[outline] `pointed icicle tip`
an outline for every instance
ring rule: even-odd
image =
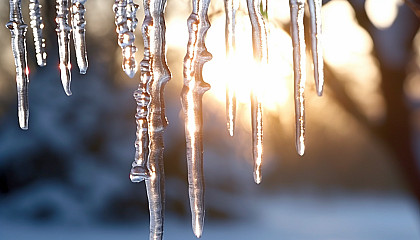
[[[202,235],[204,223],[204,217],[205,213],[203,212],[199,212],[201,213],[196,213],[193,215],[192,222],[192,227],[194,234],[197,238],[200,238]]]
[[[67,96],[71,96],[72,94],[71,89],[70,91],[70,87],[66,87],[68,88],[64,88],[64,90]]]
[[[79,69],[80,74],[85,75],[87,71],[88,67],[89,66],[87,66],[80,67],[80,71]]]
[[[129,76],[131,78],[133,78],[134,77],[136,73],[136,69],[128,68],[127,68],[124,70],[128,77]]]
[[[296,146],[297,153],[301,156],[303,156],[305,152],[305,144],[303,143],[298,143]]]
[[[22,130],[28,130],[28,118],[19,118],[19,125]]]
[[[254,172],[254,181],[256,184],[260,184],[262,180],[261,174],[260,176],[257,172]]]
[[[203,230],[203,221],[202,223],[199,219],[195,219],[197,220],[193,222],[193,230],[194,234],[197,238],[201,238]]]
[[[323,94],[323,85],[318,86],[320,87],[317,86],[317,94],[318,96],[322,96]]]
[[[20,106],[18,109],[18,119],[19,125],[22,130],[27,130],[28,128],[29,111],[28,108],[24,109],[23,110]]]
[[[234,131],[233,127],[229,127],[228,131],[229,129],[229,134],[232,138],[234,135]]]

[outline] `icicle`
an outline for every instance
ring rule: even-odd
[[[305,117],[304,96],[305,82],[306,78],[305,73],[306,69],[305,64],[305,55],[304,28],[303,22],[304,14],[304,0],[290,0],[291,28],[291,33],[293,45],[294,73],[295,89],[294,87],[295,105],[296,133],[296,145],[297,151],[299,155],[303,155],[305,150],[305,146],[304,142],[305,136]]]
[[[35,48],[37,63],[41,67],[46,65],[46,57],[47,55],[45,51],[45,40],[43,37],[42,30],[44,27],[42,20],[41,13],[40,8],[41,10],[41,4],[40,6],[39,0],[30,0],[29,7],[29,12],[31,21],[30,22],[31,27],[33,31],[34,44]]]
[[[11,32],[11,42],[14,58],[16,69],[17,97],[18,95],[18,114],[20,128],[24,130],[28,129],[28,123],[29,111],[28,100],[29,70],[27,63],[26,37],[27,25],[23,22],[21,6],[21,0],[9,0],[10,8],[10,19],[6,26]]]
[[[254,180],[258,185],[262,179],[261,169],[263,148],[263,124],[262,105],[260,99],[260,93],[253,91],[251,94],[251,101],[252,135],[253,154],[254,164]],[[254,58],[263,65],[268,63],[268,58],[267,33],[263,17],[261,13],[260,4],[261,6],[261,0],[247,0],[247,4],[251,23],[252,27],[252,34]]]
[[[321,31],[322,33],[321,22],[321,14],[322,0],[308,0],[309,12],[310,12],[311,34],[311,41],[312,53],[314,68],[314,76],[316,88],[318,96],[322,96],[323,90],[324,79],[323,70],[323,59],[322,44],[321,40],[322,36]]]
[[[86,2],[86,0],[72,0],[72,6],[71,10],[72,14],[72,22],[73,38],[76,55],[78,67],[81,74],[85,74],[87,70],[88,66],[87,52],[86,45],[85,36],[86,28],[85,30],[86,23],[84,15],[86,11],[84,5]]]
[[[184,59],[184,85],[181,94],[181,99],[185,120],[185,129],[186,141],[189,189],[190,205],[192,216],[192,226],[194,234],[199,238],[202,234],[205,213],[204,204],[204,187],[203,164],[202,120],[202,97],[204,93],[210,89],[210,85],[203,81],[202,72],[203,64],[211,60],[212,56],[207,50],[204,42],[206,33],[210,26],[207,13],[210,2],[210,0],[192,0],[193,10],[187,21],[189,35],[189,39],[187,47],[187,53]]]
[[[137,104],[137,112],[135,116],[137,126],[135,146],[136,150],[135,156],[135,160],[132,165],[130,176],[132,182],[140,182],[151,175],[148,168],[149,152],[148,114],[148,106],[150,102],[150,96],[147,85],[151,82],[153,73],[151,69],[152,65],[152,60],[150,54],[150,39],[151,29],[153,26],[153,21],[150,12],[150,1],[145,0],[144,6],[145,16],[142,26],[142,32],[144,44],[144,57],[140,64],[141,75],[140,78],[140,83],[138,89],[133,93]]]
[[[232,61],[232,58],[231,58],[235,51],[235,19],[236,11],[238,7],[238,0],[225,0],[224,3],[226,18],[225,32],[225,36],[226,54],[228,61]],[[227,85],[226,94],[226,106],[227,128],[230,136],[234,136],[234,131],[236,115],[236,98],[234,88],[229,82],[233,81],[231,78]]]
[[[56,21],[57,25],[56,32],[57,30],[59,53],[60,61],[59,66],[61,74],[61,79],[62,83],[65,93],[69,96],[72,94],[70,89],[71,79],[71,73],[70,68],[71,70],[70,57],[70,36],[71,28],[69,24],[69,0],[56,0],[56,8],[57,14]]]
[[[123,58],[122,67],[124,71],[130,78],[134,77],[137,70],[137,63],[135,59],[135,54],[137,51],[137,49],[134,45],[135,38],[134,31],[137,25],[138,21],[136,17],[136,12],[138,8],[138,5],[133,3],[133,0],[115,0],[113,8],[115,15],[116,32],[118,33],[118,43],[122,50],[122,54]]]
[[[164,194],[163,141],[163,132],[164,128],[167,124],[164,108],[164,101],[163,94],[165,85],[170,79],[171,75],[166,63],[165,54],[165,28],[164,11],[167,0],[144,0],[144,5],[145,17],[142,26],[142,31],[144,43],[144,58],[141,63],[141,79],[139,87],[134,94],[137,104],[137,109],[136,120],[137,126],[136,153],[135,160],[132,165],[130,177],[133,182],[138,182],[145,180],[149,203],[150,221],[150,235],[149,239],[162,239],[163,233],[164,211]]]

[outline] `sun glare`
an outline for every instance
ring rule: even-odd
[[[403,0],[368,0],[365,2],[365,6],[366,12],[368,17],[375,26],[381,29],[387,28],[391,26],[397,16],[398,11],[398,7],[403,4]]]
[[[261,100],[266,110],[276,111],[279,106],[284,106],[289,99],[292,85],[288,83],[292,81],[293,72],[292,61],[292,46],[290,38],[284,31],[270,23],[267,24],[269,49],[269,65],[256,62],[253,57],[252,46],[252,31],[249,21],[249,16],[238,14],[236,18],[236,52],[226,57],[224,39],[224,31],[225,21],[224,16],[214,19],[212,23],[212,28],[209,30],[207,38],[207,46],[209,50],[213,55],[213,59],[205,65],[203,73],[205,81],[211,83],[212,89],[209,93],[211,95],[221,103],[225,103],[226,97],[226,87],[234,89],[238,103],[249,104],[251,91],[257,94]]]

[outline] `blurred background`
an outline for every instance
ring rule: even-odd
[[[224,32],[225,17],[222,0],[211,2],[209,17],[212,25],[207,35],[207,46],[214,59],[204,66],[204,79],[213,87],[204,97],[204,164],[206,184],[206,222],[202,239],[420,239],[419,203],[420,202],[420,47],[419,20],[402,0],[326,0],[322,11],[326,83],[323,97],[316,97],[310,53],[308,51],[306,103],[307,113],[306,154],[299,158],[294,145],[294,127],[292,48],[289,32],[289,8],[287,0],[268,1],[269,65],[264,71],[256,69],[252,59],[251,29],[245,3],[241,0],[237,16],[237,57],[234,63],[226,63]],[[8,28],[0,27],[0,178],[0,239],[148,239],[148,218],[147,199],[144,184],[130,183],[129,172],[134,155],[135,125],[135,102],[132,95],[139,82],[139,72],[130,80],[121,69],[121,51],[117,43],[112,7],[113,1],[88,0],[86,4],[87,36],[89,67],[87,75],[79,75],[72,50],[72,97],[67,97],[62,88],[59,74],[54,1],[42,0],[42,11],[48,56],[46,68],[37,67],[31,29],[27,35],[28,62],[30,69],[30,109],[29,130],[23,131],[18,127],[15,72]],[[167,61],[173,76],[165,91],[167,116],[170,123],[165,132],[166,205],[165,239],[195,239],[190,226],[183,118],[179,98],[182,85],[182,66],[188,39],[186,21],[191,11],[190,0],[169,0],[166,7],[167,37]],[[249,90],[257,87],[264,90],[264,145],[263,182],[258,186],[252,180],[252,165]],[[228,136],[225,120],[225,87],[228,80],[234,83],[238,100],[237,126],[234,138]],[[0,23],[8,22],[8,2],[3,0],[0,4]],[[142,37],[138,26],[136,33],[137,61],[142,59]],[[29,25],[28,1],[23,1],[24,20]],[[139,26],[143,20],[143,6],[138,11]]]

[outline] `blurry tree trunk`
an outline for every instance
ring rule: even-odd
[[[420,0],[405,0],[405,2],[414,12],[419,18],[420,16]]]
[[[382,138],[395,155],[396,163],[400,168],[402,172],[409,189],[420,204],[420,174],[418,165],[413,146],[413,142],[411,118],[411,111],[408,105],[404,91],[404,82],[407,76],[407,67],[413,56],[413,41],[419,27],[419,21],[406,6],[400,7],[397,18],[389,29],[381,30],[377,29],[368,19],[364,6],[364,0],[353,0],[349,2],[355,10],[357,20],[362,27],[370,34],[374,44],[374,54],[379,64],[379,69],[382,77],[381,86],[386,106],[386,111],[385,120],[381,126],[371,128],[375,134]]]

